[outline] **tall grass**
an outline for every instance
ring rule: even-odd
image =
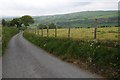
[[[2,55],[4,53],[5,49],[6,48],[8,43],[12,36],[13,36],[19,32],[19,30],[17,28],[13,27],[3,27],[2,30]]]
[[[75,60],[82,61],[88,65],[88,68],[91,68],[91,70],[96,70],[94,71],[99,72],[103,74],[105,75],[103,76],[112,77],[120,77],[120,73],[119,75],[120,69],[120,54],[117,52],[119,52],[117,47],[119,46],[118,42],[116,46],[116,41],[115,43],[113,42],[105,41],[107,42],[95,41],[97,40],[91,41],[76,40],[64,38],[63,40],[63,38],[45,37],[41,37],[35,34],[26,32],[25,31],[24,36],[25,38],[29,40],[29,41],[42,48],[55,55],[60,57],[65,60]]]

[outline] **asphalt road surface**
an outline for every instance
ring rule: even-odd
[[[0,80],[2,79],[2,57],[0,55]]]
[[[3,69],[2,77],[5,78],[98,78],[101,76],[96,75],[84,70],[80,69],[77,67],[71,64],[65,62],[51,55],[42,49],[37,47],[29,42],[23,38],[22,33],[21,31],[20,33],[14,36],[10,41],[7,48],[4,56],[3,57],[2,62],[3,66],[2,71]]]

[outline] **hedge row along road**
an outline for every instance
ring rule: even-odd
[[[102,77],[84,70],[80,69],[77,67],[73,65],[62,61],[51,55],[45,51],[40,48],[37,47],[26,40],[22,37],[23,32],[20,32],[20,33],[14,36],[10,41],[3,57],[3,78],[98,78]]]

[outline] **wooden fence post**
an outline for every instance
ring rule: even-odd
[[[42,38],[43,36],[43,28],[42,26],[41,32]]]
[[[37,29],[35,29],[35,33],[37,36]]]
[[[35,34],[34,33],[34,30],[32,29],[31,28],[31,33]]]
[[[98,38],[97,37],[97,33],[98,21],[99,20],[95,19],[95,22],[96,26],[95,24],[94,35],[94,39]]]
[[[70,28],[69,26],[68,34],[68,38],[70,38]]]
[[[49,26],[47,26],[47,37],[49,37]]]
[[[40,35],[40,30],[39,28],[38,35]]]
[[[34,29],[32,29],[33,32],[32,33],[34,34]]]
[[[55,37],[57,37],[57,25],[55,28]]]
[[[36,34],[36,30],[34,28],[34,34]]]
[[[39,35],[39,29],[37,29],[37,35]]]

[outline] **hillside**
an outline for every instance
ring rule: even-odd
[[[69,27],[67,26],[74,27],[93,27],[95,19],[96,18],[98,18],[99,22],[99,26],[115,26],[117,25],[118,13],[117,11],[82,11],[84,12],[79,12],[67,14],[58,15],[46,16],[34,16],[36,24],[40,24],[40,23],[44,24],[48,24],[52,22],[57,24],[58,26],[63,27]]]

